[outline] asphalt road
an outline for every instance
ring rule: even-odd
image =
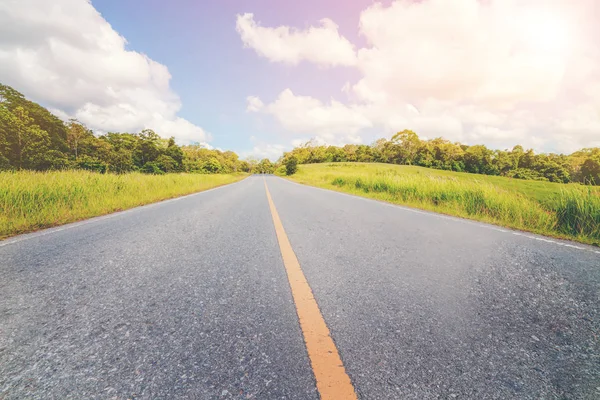
[[[315,399],[319,398],[267,201],[263,177],[254,176],[238,183],[198,194],[0,242],[0,399],[178,399]],[[295,184],[276,177],[265,178],[291,244],[360,399],[600,399],[600,253],[594,248],[511,231]]]

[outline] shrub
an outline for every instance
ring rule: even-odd
[[[298,159],[294,156],[290,156],[285,162],[286,175],[292,175],[296,173],[298,168],[297,166],[298,162]]]
[[[76,162],[76,166],[82,169],[95,172],[104,173],[107,171],[107,165],[103,162],[95,158],[85,155],[79,158]]]
[[[286,167],[285,165],[281,165],[274,171],[275,175],[279,176],[283,176],[287,175],[286,171]]]
[[[160,167],[156,162],[146,162],[140,171],[144,173],[158,175],[164,174],[163,170]]]

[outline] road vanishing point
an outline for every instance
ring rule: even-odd
[[[273,176],[252,176],[237,183],[204,192],[81,222],[0,241],[0,399],[500,399],[600,399],[600,252],[595,248],[301,185]]]

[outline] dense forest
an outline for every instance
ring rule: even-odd
[[[109,133],[97,136],[82,124],[74,120],[65,123],[43,107],[25,98],[22,94],[10,87],[0,84],[0,170],[19,170],[23,169],[36,170],[83,169],[101,172],[123,173],[133,171],[157,174],[173,172],[220,173],[243,172],[272,172],[274,167],[267,158],[259,162],[254,160],[240,160],[236,153],[207,148],[201,145],[178,146],[173,138],[164,139],[150,129],[137,133]]]
[[[421,140],[414,131],[405,130],[394,135],[391,140],[380,139],[371,145],[363,145],[349,144],[342,147],[317,145],[309,142],[286,153],[283,160],[292,159],[300,164],[331,162],[376,162],[419,166],[438,169],[489,175],[498,175],[522,179],[540,180],[564,183],[573,182],[600,185],[600,148],[584,149],[569,155],[557,154],[535,154],[533,150],[526,150],[520,145],[515,146],[510,150],[492,150],[483,145],[470,146],[438,138],[430,140]]]
[[[216,173],[246,172],[272,173],[278,165],[282,173],[294,173],[297,164],[332,162],[374,162],[413,165],[439,169],[566,183],[600,184],[600,148],[583,149],[572,154],[537,154],[518,145],[509,150],[492,150],[483,145],[470,146],[441,139],[422,140],[413,131],[405,130],[394,135],[391,140],[379,139],[371,145],[348,144],[342,147],[319,145],[309,142],[288,152],[275,164],[268,160],[240,160],[236,153],[207,148],[198,144],[179,147],[173,138],[164,139],[150,129],[137,133],[111,133],[96,135],[82,124],[74,120],[64,122],[43,107],[29,100],[11,87],[0,84],[0,170],[16,170],[85,169],[100,172],[124,173],[134,171],[156,174],[173,172]]]

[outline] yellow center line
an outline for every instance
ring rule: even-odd
[[[349,377],[346,372],[338,352],[309,285],[305,277],[287,236],[271,196],[265,179],[263,177],[267,197],[281,252],[290,285],[306,347],[316,381],[321,400],[330,400],[334,399],[347,400],[357,399],[356,393]]]

